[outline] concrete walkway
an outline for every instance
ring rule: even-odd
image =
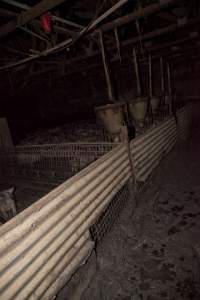
[[[171,300],[200,300],[200,294],[200,136],[196,136],[188,142],[179,144],[162,163],[150,187],[140,195],[138,208],[133,215],[131,211],[131,203],[129,203],[110,233],[104,239],[102,246],[98,248],[98,270],[90,285],[82,297],[82,300],[158,300],[162,299]]]

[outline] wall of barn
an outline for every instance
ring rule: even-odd
[[[174,82],[176,90],[177,100],[180,101],[184,101],[188,99],[194,99],[199,100],[200,98],[200,63],[198,60],[196,61],[188,59],[188,60],[178,63],[180,64],[175,64],[175,68],[174,77],[175,77]]]

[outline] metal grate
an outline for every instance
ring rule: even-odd
[[[2,149],[0,152],[0,163],[1,175],[4,177],[25,178],[40,179],[38,180],[44,179],[52,181],[61,182],[71,177],[106,153],[112,150],[117,144],[111,143],[89,143],[85,144],[81,143],[80,144],[74,143],[68,143],[64,144],[39,145],[33,146],[19,146],[12,149]]]
[[[96,221],[91,227],[90,230],[93,240],[98,244],[106,234],[111,228],[123,210],[127,202],[129,197],[128,188],[128,184],[125,184],[115,196],[103,212]]]

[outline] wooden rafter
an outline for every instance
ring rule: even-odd
[[[23,12],[10,21],[8,22],[4,25],[0,27],[0,37],[6,36],[8,34],[12,32],[21,26],[22,26],[36,18],[45,12],[52,9],[57,6],[66,1],[67,0],[53,0],[55,1],[49,0],[44,0],[39,3],[28,10]]]
[[[180,30],[200,23],[200,19],[198,16],[197,18],[193,18],[187,21],[183,24],[180,26],[178,23],[163,27],[163,28],[156,29],[147,33],[143,34],[141,37],[137,36],[134,37],[124,41],[121,41],[121,47],[127,47],[131,45],[133,45],[132,46],[140,41],[140,39],[143,41],[149,40],[160,37],[160,36]],[[82,60],[91,58],[99,54],[99,50],[94,50],[88,54],[79,56],[80,57],[76,57],[69,59],[61,63],[68,64],[74,64]],[[163,48],[167,48],[167,45],[163,44],[160,45],[152,46],[151,46],[149,50],[153,51],[158,50]],[[187,37],[186,39],[195,39],[199,37],[193,36],[191,37]],[[177,43],[178,45],[179,40],[175,40],[174,42],[173,40],[173,45]],[[185,39],[184,37],[183,40],[185,40]],[[116,46],[116,44],[113,45]]]
[[[167,1],[163,1],[163,5],[162,6],[161,1],[159,1],[156,3],[151,4],[145,7],[144,8],[140,7],[136,10],[129,14],[125,15],[107,23],[102,25],[101,28],[102,31],[106,31],[114,29],[116,27],[122,26],[127,24],[142,17],[146,17],[147,16],[161,11],[162,7],[170,7],[180,1],[178,0],[165,0]]]
[[[132,21],[141,17],[147,16],[150,14],[161,11],[161,3],[165,3],[164,7],[174,5],[179,0],[166,0],[155,4],[155,3],[143,8],[140,8],[132,13],[114,20],[105,24],[101,25],[103,19],[107,17],[108,15],[114,11],[121,5],[127,2],[127,0],[121,0],[114,6],[108,11],[103,14],[86,27],[81,30],[77,37],[66,40],[48,50],[44,52],[39,53],[33,56],[21,61],[14,64],[9,65],[8,67],[16,66],[18,65],[42,56],[47,55],[57,50],[62,49],[71,45],[81,36],[96,29],[100,23],[102,31],[117,27],[128,23]],[[183,27],[187,27],[187,26],[199,23],[199,18],[195,18],[191,20],[186,20],[184,24],[179,24],[179,22],[163,28],[156,29],[155,31],[146,33],[139,38],[142,40],[146,40],[151,39],[170,32],[173,32]],[[126,41],[122,42],[122,46],[127,46],[131,44],[137,43],[139,40],[138,36]],[[98,51],[93,51],[93,49],[88,48],[88,53],[84,58],[92,57],[94,55],[98,53]],[[69,59],[70,60],[63,63],[70,63],[74,60]],[[1,69],[7,68],[7,66],[0,68]],[[81,57],[76,59],[79,60],[83,58]],[[37,23],[37,20],[32,21]],[[1,27],[0,30],[1,33]]]
[[[90,31],[95,29],[98,25],[100,23],[106,18],[126,3],[129,1],[127,0],[119,0],[118,2],[105,12],[101,15],[98,17],[87,26],[82,29],[79,33],[75,39],[71,38],[65,40],[49,49],[46,50],[40,53],[33,55],[32,57],[26,58],[16,63],[6,66],[0,67],[0,70],[3,70],[9,68],[18,66],[25,63],[29,62],[42,56],[46,56],[54,52],[70,46],[73,44],[85,34]],[[64,0],[55,0],[55,2],[64,2]],[[43,2],[49,2],[49,0],[43,0]],[[0,38],[1,36],[1,31],[2,27],[0,27]],[[24,12],[27,13],[31,10]],[[51,1],[51,5],[53,5],[52,3]],[[15,23],[15,27],[16,29],[16,25]],[[18,24],[17,29],[19,26]]]

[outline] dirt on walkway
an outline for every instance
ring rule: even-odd
[[[133,214],[131,200],[111,231],[105,238],[97,250],[98,270],[90,285],[83,295],[81,300],[158,300],[162,299],[171,300],[200,300],[200,155],[200,139],[198,136],[189,141],[178,145],[161,164],[149,188],[138,197],[139,205]]]

